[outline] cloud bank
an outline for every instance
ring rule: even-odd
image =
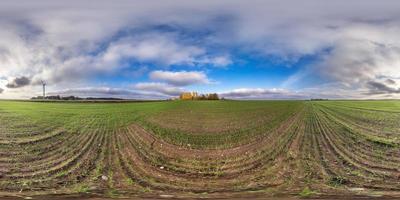
[[[173,95],[193,84],[206,84],[210,82],[204,72],[211,72],[217,68],[234,68],[245,57],[260,57],[278,62],[290,67],[306,57],[314,57],[314,62],[292,74],[288,78],[282,90],[290,91],[297,90],[304,94],[337,97],[337,92],[326,93],[329,91],[341,91],[342,98],[354,98],[380,97],[384,94],[399,97],[400,77],[400,1],[390,0],[382,2],[371,0],[336,1],[302,0],[295,5],[292,0],[251,0],[246,2],[237,0],[199,1],[172,0],[167,4],[157,1],[135,2],[124,0],[113,2],[104,0],[94,1],[82,1],[74,0],[66,2],[45,0],[39,0],[34,2],[19,0],[9,1],[0,1],[0,75],[10,81],[0,83],[0,88],[8,88],[1,96],[20,93],[25,95],[29,88],[37,93],[39,89],[33,86],[42,80],[46,80],[55,91],[63,91],[67,88],[102,88],[96,92],[106,94],[98,77],[120,77],[142,71],[143,66],[148,66],[150,71],[149,80],[132,80],[136,90],[154,92],[154,96]],[[227,96],[239,96],[247,95],[255,98],[275,96],[273,89],[260,89],[255,81],[253,89],[238,89],[226,93]],[[288,93],[282,92],[278,95],[293,97]],[[326,88],[318,87],[322,81]],[[106,83],[107,88],[114,88]]]
[[[164,99],[168,97],[169,96],[151,93],[147,92],[131,90],[122,88],[99,87],[87,87],[85,88],[78,88],[68,89],[50,92],[49,95],[55,95],[70,96],[70,95],[82,97],[110,97],[110,96],[119,98],[130,99]]]
[[[209,84],[210,82],[207,76],[204,72],[200,71],[167,71],[157,70],[149,73],[149,78],[153,81],[158,81],[156,82],[141,82],[134,85],[134,89],[145,91],[149,91],[157,93],[162,95],[166,95],[170,97],[179,96],[180,93],[187,91],[182,87],[198,84]]]
[[[167,83],[152,82],[148,82],[146,83],[139,83],[134,86],[134,88],[139,90],[155,92],[171,96],[177,96],[184,91],[184,89],[166,84]]]
[[[195,84],[205,84],[210,83],[205,73],[200,71],[181,71],[177,72],[165,71],[161,71],[157,70],[150,73],[150,79],[158,81],[163,81],[171,85],[178,86],[185,86]]]
[[[30,84],[31,82],[31,80],[27,77],[21,76],[23,77],[18,77],[13,79],[8,83],[6,85],[7,88],[18,88],[26,86]]]
[[[239,89],[235,89],[231,91],[225,92],[220,93],[220,96],[230,99],[306,99],[310,97],[307,95],[282,89],[278,89],[274,88],[275,89],[255,88],[241,88]]]

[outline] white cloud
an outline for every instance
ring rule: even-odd
[[[79,82],[83,85],[88,85],[91,79],[99,75],[109,75],[134,74],[141,71],[141,67],[128,66],[129,61],[148,63],[165,66],[174,65],[226,65],[229,61],[224,61],[218,56],[209,55],[206,47],[194,41],[184,41],[179,33],[168,33],[147,28],[158,24],[154,21],[151,13],[156,10],[160,10],[160,16],[166,15],[163,7],[157,8],[152,4],[144,3],[136,4],[126,1],[122,1],[118,4],[111,4],[105,1],[94,4],[80,1],[72,1],[68,4],[58,2],[38,0],[35,4],[27,3],[22,4],[14,2],[0,2],[0,24],[1,28],[0,33],[0,74],[8,78],[25,76],[31,77],[33,85],[43,79],[53,85],[57,84],[67,86],[73,82]],[[167,6],[169,10],[175,10],[174,6]]]
[[[220,96],[225,98],[240,99],[304,99],[309,98],[308,96],[301,93],[294,92],[287,90],[283,89],[279,89],[273,88],[274,89],[256,88],[238,88],[240,89],[236,89],[229,91],[220,93]]]
[[[364,83],[366,81],[372,80],[385,75],[400,76],[400,42],[397,41],[400,37],[396,37],[396,35],[400,35],[400,28],[393,30],[385,26],[364,27],[350,28],[346,29],[342,35],[342,38],[336,42],[331,52],[324,56],[323,60],[316,66],[324,75],[343,82],[350,84]]]
[[[137,36],[126,37],[114,42],[112,42],[103,56],[104,61],[112,61],[119,60],[126,58],[134,59],[139,62],[150,62],[165,66],[176,65],[184,65],[188,66],[203,65],[210,65],[218,67],[224,67],[233,63],[228,55],[218,56],[207,55],[207,52],[205,48],[180,41],[180,36],[175,34],[148,32],[147,33]]]
[[[196,63],[197,57],[201,56],[205,54],[205,50],[199,47],[191,45],[180,44],[173,36],[163,35],[151,33],[146,33],[146,35],[139,37],[134,37],[124,38],[116,42],[111,43],[109,48],[104,55],[104,60],[117,60],[122,57],[133,58],[140,62],[155,62],[166,66],[182,64],[187,65],[193,65]]]
[[[182,88],[177,87],[169,85],[165,83],[151,82],[147,82],[143,83],[138,83],[134,85],[134,88],[140,90],[147,91],[156,92],[167,95],[172,96],[177,96],[184,91]]]
[[[158,70],[152,71],[149,75],[150,79],[156,81],[162,81],[160,82],[143,82],[135,84],[134,87],[135,89],[143,91],[154,92],[165,95],[172,96],[177,96],[186,90],[182,87],[197,84],[206,84],[210,83],[205,73],[201,71],[176,71],[178,72],[170,71],[163,71]]]
[[[204,57],[200,59],[197,61],[199,64],[212,65],[216,67],[225,67],[232,64],[233,62],[229,56],[225,55],[224,56],[208,57]]]
[[[347,91],[348,97],[356,96],[361,94],[365,97],[373,97],[372,94],[379,93],[376,88],[371,87],[371,83],[377,83],[385,81],[387,78],[400,76],[400,41],[399,43],[400,28],[392,24],[377,24],[369,25],[357,23],[336,29],[338,36],[327,52],[322,53],[317,62],[307,68],[302,70],[291,76],[285,81],[284,86],[288,86],[298,84],[307,79],[318,77],[334,83],[342,85],[342,89]],[[390,93],[397,94],[395,87],[393,90],[382,90],[383,93]],[[371,90],[369,93],[364,90]]]
[[[319,57],[319,61],[304,74],[293,77],[284,84],[288,86],[316,76],[340,84],[346,85],[349,94],[372,89],[370,82],[382,82],[386,76],[400,77],[400,67],[400,3],[396,0],[388,0],[383,2],[371,0],[336,1],[302,0],[294,6],[292,0],[253,0],[244,2],[239,0],[199,1],[172,0],[167,4],[151,1],[136,3],[122,0],[117,3],[99,0],[95,2],[74,0],[66,2],[45,0],[32,1],[0,1],[0,75],[8,78],[25,76],[32,78],[32,84],[43,78],[54,84],[63,84],[67,86],[72,83],[87,85],[90,79],[99,75],[121,74],[127,71],[134,72],[139,69],[127,65],[128,60],[133,60],[141,65],[146,65],[148,61],[157,66],[180,65],[190,66],[207,65],[224,67],[233,64],[234,57],[228,53],[231,49],[247,54],[270,57],[284,61],[295,62],[301,57],[311,55]],[[7,89],[4,94],[12,90]]]
[[[219,66],[224,67],[228,65],[232,64],[232,60],[227,56],[219,56],[214,58],[213,57],[211,64],[212,62],[215,66]]]
[[[210,83],[210,80],[208,80],[207,76],[204,72],[200,71],[179,71],[175,72],[171,71],[162,71],[158,70],[156,71],[152,71],[149,76],[150,76],[150,79],[158,81],[163,81],[169,84],[177,86],[185,86],[195,84],[205,84]]]

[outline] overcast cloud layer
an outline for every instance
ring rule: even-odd
[[[115,96],[127,98],[154,99],[167,98],[178,95],[181,91],[196,90],[203,92],[217,92],[228,98],[253,99],[356,98],[400,98],[400,2],[396,0],[377,1],[373,0],[332,1],[310,0],[257,0],[241,1],[237,0],[201,1],[174,0],[164,1],[107,1],[103,0],[89,1],[63,1],[41,0],[35,1],[5,0],[0,2],[0,77],[0,98],[27,98],[41,93],[41,80],[46,82],[52,94],[88,96]],[[284,75],[282,80],[266,84],[272,75],[265,70],[265,78],[249,78],[243,87],[239,83],[241,72],[253,67],[253,59],[257,60],[258,65],[264,61],[272,61],[289,72]],[[298,64],[308,59],[312,60],[303,65]],[[229,72],[240,69],[233,75]]]

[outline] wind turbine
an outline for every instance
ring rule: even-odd
[[[45,92],[46,82],[42,80],[41,82],[43,87],[43,99],[45,99]]]

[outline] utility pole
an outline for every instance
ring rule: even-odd
[[[43,90],[43,98],[44,100],[46,96],[45,95],[45,90],[46,84],[43,80],[42,82]]]

